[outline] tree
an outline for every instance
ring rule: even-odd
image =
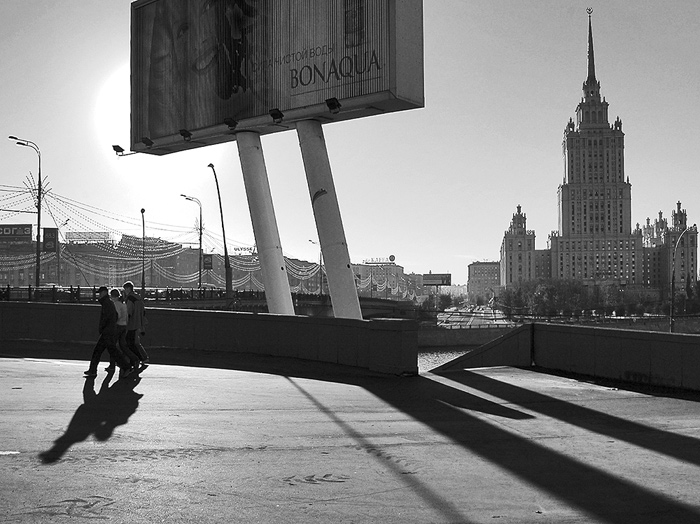
[[[439,310],[443,311],[452,305],[452,296],[447,294],[440,294],[439,297],[438,301],[439,305]]]

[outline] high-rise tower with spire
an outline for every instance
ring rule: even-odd
[[[608,103],[600,93],[600,82],[596,79],[591,14],[589,9],[587,77],[582,87],[583,95],[576,109],[576,121],[570,119],[565,128],[562,148],[564,169],[562,184],[558,187],[559,227],[550,237],[552,277],[615,282],[622,284],[641,283],[643,277],[641,269],[642,230],[632,231],[631,208],[631,185],[625,176],[624,155],[624,136],[620,117],[611,126],[608,115]]]
[[[578,280],[588,284],[620,287],[637,284],[659,292],[659,298],[667,298],[673,281],[678,295],[693,288],[697,279],[698,230],[696,225],[688,225],[686,212],[678,201],[670,226],[661,213],[653,225],[648,218],[643,229],[638,224],[632,230],[631,209],[631,185],[625,173],[624,152],[624,134],[619,116],[611,126],[608,114],[609,104],[600,93],[600,83],[596,77],[591,14],[589,8],[587,75],[582,87],[583,95],[576,109],[575,121],[571,117],[565,128],[562,146],[563,156],[563,177],[558,189],[558,230],[550,234],[548,250],[535,249],[535,231],[526,230],[526,218],[519,204],[508,231],[504,234],[500,257],[501,286],[508,287],[525,281],[543,278]]]

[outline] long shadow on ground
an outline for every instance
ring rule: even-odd
[[[97,440],[104,441],[109,439],[117,426],[126,424],[128,420],[137,410],[142,395],[133,391],[140,380],[119,380],[110,387],[110,382],[114,373],[109,373],[103,382],[98,392],[95,392],[95,378],[86,378],[83,390],[83,404],[78,407],[63,435],[56,439],[53,446],[38,455],[44,464],[51,464],[60,460],[72,445],[85,440],[92,434]]]
[[[657,523],[700,522],[700,509],[544,446],[536,441],[505,429],[473,413],[478,412],[513,420],[530,419],[531,415],[513,407],[520,406],[578,427],[623,440],[632,445],[698,464],[700,439],[683,436],[497,381],[469,371],[450,372],[443,381],[431,379],[430,375],[407,378],[390,377],[346,367],[299,360],[205,351],[155,350],[149,348],[152,362],[269,373],[289,377],[306,378],[360,386],[390,406],[446,437],[465,450],[508,472],[519,480],[547,493],[598,522],[613,524],[648,522],[650,517]],[[124,424],[137,408],[139,395],[133,392],[133,382],[127,382],[90,397],[88,384],[85,404],[78,409],[65,434],[57,440],[53,448],[41,455],[45,462],[55,462],[73,444],[94,433],[97,438],[107,438],[118,424]],[[468,522],[457,506],[415,479],[410,488],[427,503],[438,509],[451,521]],[[366,438],[324,406],[323,400],[305,391],[305,395],[345,433],[358,441]],[[463,391],[463,386],[503,399],[507,406]],[[114,411],[116,405],[124,406]]]

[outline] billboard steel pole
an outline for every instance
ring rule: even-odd
[[[289,315],[295,315],[284,258],[282,250],[262,147],[260,135],[253,132],[240,132],[236,136],[243,176],[255,239],[264,279],[266,301],[270,313]]]
[[[334,316],[340,318],[362,319],[360,306],[339,207],[323,132],[320,122],[312,120],[298,121],[296,125],[310,196],[323,257]]]

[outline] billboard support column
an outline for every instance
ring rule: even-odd
[[[297,132],[306,173],[307,181],[319,239],[325,265],[329,291],[335,318],[345,318],[362,319],[361,311],[353,274],[343,226],[321,122],[311,120],[297,122]]]
[[[289,315],[295,315],[285,263],[283,255],[261,142],[259,134],[252,132],[240,132],[236,136],[243,176],[258,254],[262,268],[267,304],[270,313]]]

